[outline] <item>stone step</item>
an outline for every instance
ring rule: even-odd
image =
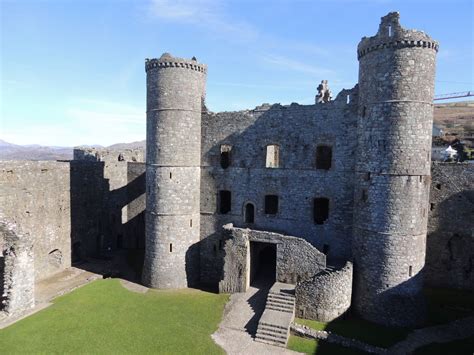
[[[278,304],[287,305],[291,307],[293,307],[295,303],[294,301],[288,301],[277,298],[271,297],[269,296],[267,299],[267,303],[270,302],[272,302]]]
[[[256,338],[255,341],[259,341],[258,342],[274,346],[283,347],[287,346],[285,345],[287,344],[283,344],[275,342],[270,340],[271,341],[261,338]]]
[[[290,314],[294,312],[293,311],[292,309],[288,309],[276,307],[269,306],[265,309],[268,309],[281,312],[288,313]]]
[[[270,305],[283,308],[292,309],[294,308],[294,304],[288,304],[284,303],[276,302],[272,300],[268,300],[266,304],[266,305]]]
[[[279,328],[274,328],[266,326],[267,325],[260,324],[258,328],[258,332],[260,330],[273,332],[276,333],[281,334],[285,336],[288,334],[288,330],[284,330]]]
[[[286,339],[278,338],[280,337],[275,337],[270,335],[266,335],[260,334],[255,339],[259,341],[262,340],[268,341],[278,346],[285,346],[286,344]]]
[[[256,338],[261,337],[265,337],[273,339],[277,341],[286,342],[287,337],[286,334],[284,335],[277,333],[268,332],[264,331],[258,330],[256,336]]]
[[[279,299],[289,301],[294,301],[296,296],[287,294],[279,293],[270,293],[269,292],[268,297],[272,297],[276,299]]]
[[[269,323],[262,321],[258,324],[262,324],[262,325],[274,328],[283,329],[284,331],[288,331],[286,330],[288,329],[282,326]]]

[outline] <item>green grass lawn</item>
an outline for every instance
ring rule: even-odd
[[[322,341],[314,340],[291,335],[288,342],[288,348],[295,351],[308,354],[337,355],[361,355],[367,353],[353,349]]]
[[[223,350],[214,343],[210,336],[218,327],[228,295],[213,294],[196,290],[162,291],[151,290],[145,294],[134,293],[123,288],[118,280],[114,279],[98,280],[67,295],[57,298],[52,306],[12,325],[0,331],[0,352],[4,354],[19,353],[51,354],[77,353],[98,354],[141,353],[184,354],[194,353],[209,354],[223,354]]]

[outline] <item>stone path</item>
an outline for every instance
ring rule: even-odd
[[[150,289],[140,284],[129,281],[128,280],[120,279],[120,282],[123,287],[130,291],[138,293],[145,293]]]
[[[35,286],[35,294],[36,304],[46,303],[57,297],[67,293],[92,281],[103,278],[102,276],[94,273],[73,267],[71,267],[48,278],[37,282]]]
[[[219,326],[218,330],[212,335],[213,340],[225,350],[229,355],[240,354],[298,354],[298,353],[279,347],[277,347],[253,341],[256,333],[259,319],[265,307],[268,288],[262,288],[250,287],[246,293],[238,293],[231,295],[230,301],[228,302],[224,311],[223,319]]]
[[[474,316],[460,319],[445,324],[418,329],[409,334],[406,339],[396,344],[387,350],[389,354],[410,354],[415,350],[423,346],[435,343],[443,343],[450,342],[455,340],[467,338],[474,335]]]

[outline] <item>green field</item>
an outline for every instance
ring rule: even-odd
[[[118,279],[109,279],[96,281],[55,300],[53,305],[0,331],[0,353],[5,354],[18,353],[53,354],[76,353],[99,354],[140,353],[185,354],[193,353],[210,354],[223,354],[223,350],[214,343],[210,336],[218,327],[228,295],[221,295],[194,290],[164,291],[151,290],[144,294],[134,293],[122,287]]]

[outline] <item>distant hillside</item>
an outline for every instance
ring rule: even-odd
[[[73,157],[73,147],[57,147],[33,145],[18,145],[7,142],[3,140],[0,140],[0,160],[32,160],[36,161],[41,160],[71,160]],[[141,142],[123,143],[118,143],[105,148],[112,150],[135,149],[140,148],[145,149],[145,141],[139,141]],[[84,147],[104,148],[99,145],[88,146],[84,145]]]
[[[443,130],[444,134],[462,139],[468,138],[474,136],[474,101],[464,101],[460,102],[443,104],[436,104],[434,108],[434,123]]]

